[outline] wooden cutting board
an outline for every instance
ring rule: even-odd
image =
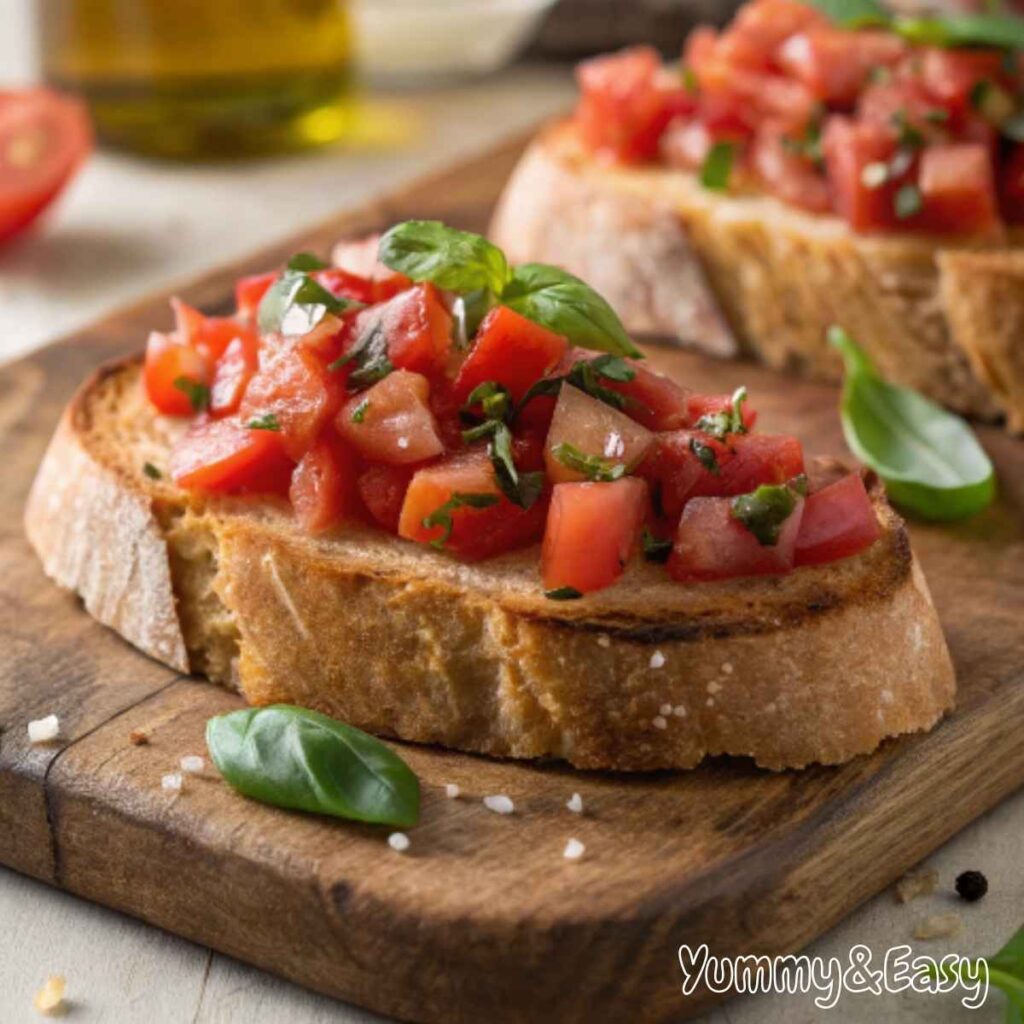
[[[960,681],[958,710],[929,735],[906,738],[841,768],[768,775],[740,761],[718,760],[694,772],[633,777],[579,773],[557,766],[504,763],[427,748],[402,747],[423,782],[424,808],[407,856],[389,851],[383,830],[289,814],[242,800],[209,771],[172,798],[159,780],[185,754],[202,753],[205,720],[240,703],[236,696],[172,672],[134,651],[45,579],[21,532],[21,510],[30,481],[63,404],[96,363],[140,347],[149,328],[170,323],[165,296],[156,296],[0,371],[0,653],[0,863],[125,912],[314,988],[404,1019],[433,1022],[668,1021],[692,1014],[711,1001],[706,993],[683,999],[677,946],[706,942],[716,954],[792,952],[810,941],[1024,781],[1024,445],[990,429],[981,432],[1003,481],[1000,503],[970,523],[911,531],[949,638]],[[413,216],[436,217],[479,231],[520,146],[511,145],[196,282],[181,294],[209,312],[228,309],[234,277],[275,265],[295,249],[326,250],[333,240]],[[767,430],[790,430],[807,440],[810,454],[843,453],[833,388],[794,381],[755,366],[720,363],[666,348],[650,350],[651,362],[699,390],[722,391],[747,382]],[[61,740],[46,748],[28,745],[25,723],[50,713],[60,715]],[[505,818],[486,811],[480,798],[496,792],[513,797],[517,812]],[[586,843],[586,858],[570,864],[561,855],[570,836]],[[581,792],[587,813],[579,818],[564,807],[573,791]],[[137,728],[152,736],[147,746],[132,746],[128,735]],[[464,797],[448,801],[442,787],[459,783]]]

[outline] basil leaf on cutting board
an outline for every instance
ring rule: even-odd
[[[409,826],[415,824],[419,815],[420,791],[417,776],[391,749],[367,733],[312,710],[290,705],[274,705],[262,708],[247,708],[212,718],[207,722],[206,739],[211,757],[227,782],[244,796],[276,806],[370,823]]]
[[[963,519],[989,506],[995,494],[995,474],[991,463],[967,423],[917,392],[885,382],[877,374],[867,356],[841,328],[833,326],[829,331],[829,342],[842,353],[846,369],[841,404],[841,416],[845,438],[853,454],[882,477],[893,503],[925,519],[944,521]]]

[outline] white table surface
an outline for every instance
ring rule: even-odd
[[[183,167],[97,153],[41,233],[0,250],[0,361],[29,350],[145,292],[195,274],[476,149],[564,105],[572,90],[566,71],[519,68],[486,82],[407,97],[402,101],[423,123],[421,139],[399,155],[333,151],[297,158],[231,166]],[[86,1024],[128,1021],[150,1024],[274,1024],[286,1022],[366,1022],[378,1019],[152,928],[0,869],[0,1024],[38,1021],[31,998],[50,973],[66,975],[72,1020]],[[917,953],[991,953],[1024,922],[1024,796],[1023,792],[963,832],[927,862],[940,870],[941,892],[903,907],[883,892],[807,952],[846,961],[850,947],[864,942],[879,956],[889,947],[910,941]],[[733,1000],[706,1018],[715,1024],[807,1024],[821,1020],[985,1023],[1001,1021],[1002,999],[995,992],[982,1011],[968,1011],[952,996],[899,995],[846,997],[832,1013],[815,1009],[809,996],[760,996]],[[29,0],[0,0],[0,87],[32,81],[33,63],[28,31]],[[928,943],[911,940],[914,924],[924,916],[951,909],[961,912],[965,929],[959,938]],[[981,868],[990,877],[991,891],[982,903],[969,907],[950,895],[955,875],[966,868]]]

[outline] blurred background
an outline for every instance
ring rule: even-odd
[[[698,20],[725,21],[735,5],[725,0],[19,0],[0,1],[0,358],[12,357],[150,289],[189,277],[468,154],[572,105],[572,62],[591,53],[634,42],[653,43],[670,55],[678,52],[687,29]],[[44,103],[31,87],[44,83],[85,102],[62,107]],[[86,107],[98,149],[90,143]]]

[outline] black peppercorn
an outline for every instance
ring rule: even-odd
[[[970,870],[962,873],[956,878],[955,885],[956,891],[961,898],[969,902],[974,902],[984,897],[988,890],[988,882],[982,871]]]

